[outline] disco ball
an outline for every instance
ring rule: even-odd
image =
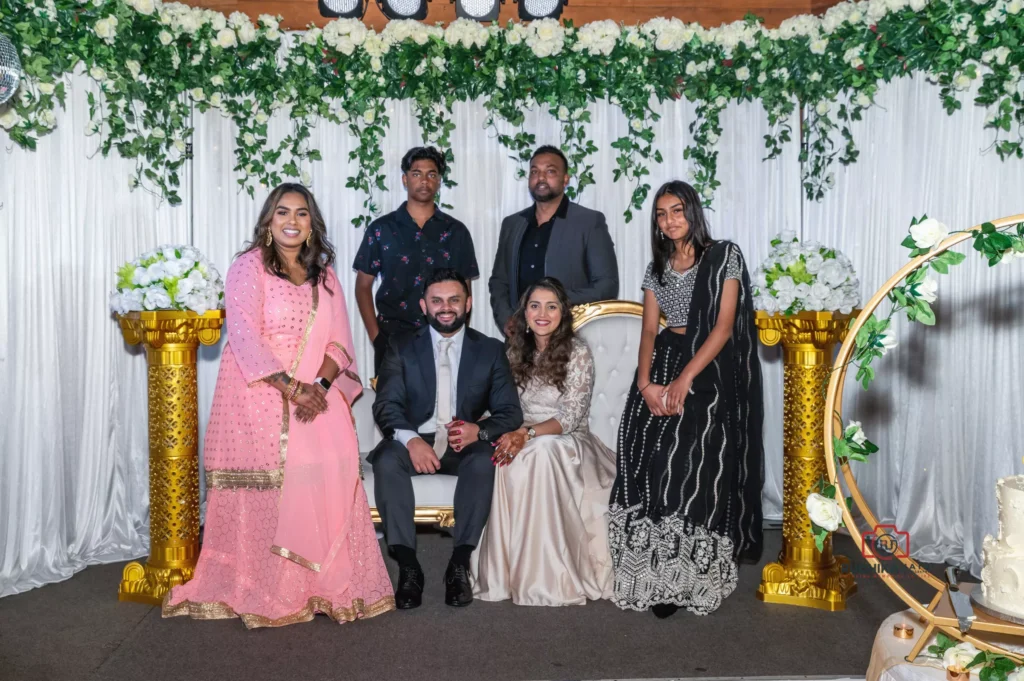
[[[13,97],[18,87],[22,74],[21,65],[15,47],[7,37],[0,33],[0,104],[4,104]]]

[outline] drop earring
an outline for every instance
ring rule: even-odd
[[[272,245],[273,241],[272,231],[268,228],[267,231],[267,235],[265,243],[268,247]]]
[[[311,230],[306,240],[306,243],[307,247],[312,248],[313,233],[312,230]]]

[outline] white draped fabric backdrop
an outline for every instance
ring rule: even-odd
[[[264,195],[239,194],[233,171],[234,126],[216,112],[195,116],[194,159],[182,181],[183,204],[175,208],[142,191],[128,192],[129,161],[97,154],[98,138],[85,136],[89,80],[76,77],[57,129],[33,153],[16,148],[2,135],[0,159],[0,374],[0,597],[63,579],[90,564],[138,557],[148,551],[146,360],[141,349],[126,346],[107,306],[118,265],[159,243],[192,243],[225,270],[250,236]],[[1024,428],[1019,412],[1024,363],[1018,349],[1024,322],[1024,262],[989,269],[973,251],[965,263],[941,279],[936,329],[899,322],[900,347],[879,362],[880,376],[870,392],[848,388],[846,419],[859,419],[882,451],[860,471],[860,481],[879,516],[910,532],[912,553],[923,561],[951,561],[978,571],[983,536],[996,530],[994,481],[1020,471]],[[862,152],[856,165],[836,170],[836,188],[819,204],[803,199],[796,143],[778,160],[762,162],[767,119],[758,103],[733,105],[725,112],[719,152],[720,187],[710,217],[713,235],[738,241],[752,269],[767,255],[770,237],[785,228],[840,249],[851,258],[862,280],[865,301],[907,258],[900,245],[912,217],[926,212],[957,229],[1024,210],[1024,161],[1001,162],[987,147],[982,111],[969,103],[952,117],[942,111],[937,88],[918,77],[883,86],[874,107],[853,130]],[[475,285],[474,328],[496,336],[486,289],[502,217],[530,204],[526,183],[516,179],[516,164],[484,127],[485,111],[477,102],[455,105],[454,178],[458,186],[443,196],[472,233],[482,275]],[[590,134],[600,147],[593,159],[597,184],[584,192],[580,203],[605,212],[617,250],[623,299],[641,300],[640,282],[649,257],[649,205],[628,225],[622,217],[632,188],[611,182],[615,153],[608,144],[625,132],[626,121],[614,106],[595,104]],[[355,140],[339,125],[316,128],[312,142],[326,160],[313,167],[313,185],[338,254],[337,268],[352,313],[360,368],[371,366],[372,350],[355,313],[351,264],[362,235],[348,222],[361,208],[362,196],[345,187]],[[781,518],[782,470],[782,370],[779,350],[763,350],[765,382],[766,518]],[[683,101],[663,104],[655,131],[665,162],[652,168],[651,185],[686,176],[689,164],[681,158],[694,108]],[[390,192],[377,197],[386,211],[402,202],[399,159],[422,140],[408,101],[389,104],[391,127],[384,145]],[[201,430],[205,429],[221,350],[213,346],[201,352],[199,378]],[[526,121],[540,143],[559,142],[559,126],[547,113],[534,112]],[[288,122],[277,120],[276,134],[284,135]]]

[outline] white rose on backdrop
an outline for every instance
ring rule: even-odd
[[[156,5],[154,0],[133,0],[131,3],[135,10],[140,13],[146,15],[153,15],[156,11]]]
[[[118,24],[118,19],[112,15],[99,20],[94,25],[94,31],[97,36],[109,44],[113,44],[116,34],[116,28]]]
[[[744,66],[737,69],[735,73],[737,80],[742,81],[747,81],[750,77],[750,69]]]
[[[910,228],[910,233],[918,249],[933,249],[945,239],[949,233],[948,227],[934,218],[928,218],[923,221],[915,225]]]
[[[301,174],[300,180],[303,185],[307,187],[311,185],[312,181],[311,174],[307,171],[303,170]]]
[[[642,132],[644,128],[643,121],[640,119],[632,119],[630,123],[633,130],[638,133]]]
[[[178,152],[184,154],[187,148],[186,144],[183,139],[178,138],[173,139],[173,145]]]
[[[577,73],[577,83],[583,85],[586,81],[586,73],[584,69],[579,69]]]
[[[968,642],[962,642],[948,649],[943,655],[942,664],[945,669],[949,669],[954,667],[965,671],[967,667],[980,652],[974,645]]]
[[[928,0],[910,0],[909,6],[914,12],[919,12],[925,8],[928,4]]]
[[[55,90],[55,85],[52,83],[39,83],[37,87],[40,93],[44,95],[52,95]]]
[[[844,437],[848,438],[859,446],[863,446],[867,439],[866,435],[863,430],[861,421],[851,421],[849,423],[844,431]]]
[[[221,87],[226,83],[221,75],[216,75],[211,78],[211,84],[217,87]]]
[[[223,98],[221,93],[215,91],[211,96],[209,100],[210,105],[215,108],[220,108],[223,103]]]
[[[165,31],[161,31],[158,36],[158,39],[162,45],[166,46],[170,45],[173,41],[173,36],[169,32]]]
[[[97,66],[94,66],[90,69],[89,74],[93,79],[98,81],[102,81],[106,80],[107,76],[105,70]]]
[[[255,146],[256,142],[255,136],[251,132],[246,132],[243,136],[243,143],[248,147]]]
[[[564,122],[569,120],[570,114],[569,110],[565,105],[560,106],[557,112],[557,116],[559,120]]]
[[[811,295],[811,286],[806,283],[799,283],[794,290],[798,298],[806,297]]]
[[[226,27],[219,30],[215,39],[215,44],[224,49],[228,49],[237,45],[237,37],[233,29],[227,28]]]
[[[98,133],[100,128],[99,124],[95,121],[90,121],[85,128],[85,135],[90,136],[94,135]],[[2,118],[0,118],[0,125],[2,125]]]
[[[370,62],[371,70],[376,73],[381,71],[383,67],[381,59],[378,57],[372,57]]]
[[[447,62],[444,58],[439,56],[435,56],[431,61],[434,66],[442,73],[446,71]]]
[[[767,288],[768,284],[767,282],[766,273],[763,268],[759,268],[754,272],[753,282],[755,286],[762,289]]]
[[[812,40],[810,44],[810,50],[813,54],[820,55],[824,54],[826,52],[829,40],[825,38],[817,38],[819,39]]]
[[[160,127],[152,128],[151,136],[156,139],[165,139],[166,135],[165,131]]]
[[[931,303],[935,302],[937,298],[938,282],[934,277],[929,274],[923,281],[916,285],[916,289],[917,297],[926,302]]]
[[[813,493],[808,496],[805,504],[809,517],[814,524],[830,532],[836,531],[841,523],[842,519],[842,508],[837,500],[826,497],[818,493]]]
[[[257,36],[256,28],[250,22],[246,21],[238,30],[238,35],[239,39],[242,44],[248,44],[256,40]]]
[[[190,91],[190,94],[195,101],[200,102],[205,100],[205,91],[201,88],[195,88]]]
[[[773,296],[765,294],[759,297],[760,302],[756,303],[756,307],[761,310],[763,310],[769,314],[773,314],[779,311],[780,309],[778,300]]]
[[[141,65],[138,61],[132,60],[128,60],[124,63],[128,69],[134,80],[138,80],[141,73]]]
[[[826,100],[821,100],[816,106],[816,111],[819,116],[824,116],[830,111],[831,107],[831,103]]]
[[[368,124],[373,124],[375,120],[376,115],[375,110],[371,108],[366,110],[363,115],[364,121]]]
[[[227,26],[227,18],[221,13],[210,10],[206,10],[206,15],[210,20],[210,24],[214,30],[219,32]]]

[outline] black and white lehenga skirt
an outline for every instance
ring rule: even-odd
[[[760,553],[760,471],[744,470],[758,458],[745,456],[749,444],[743,430],[744,409],[737,405],[735,386],[743,377],[730,370],[731,361],[714,362],[695,380],[681,415],[659,417],[651,414],[634,380],[619,429],[616,479],[612,490],[609,525],[609,541],[614,569],[614,602],[622,609],[645,610],[655,604],[675,604],[701,616],[715,611],[737,586],[737,560],[748,547]],[[667,385],[678,376],[694,354],[695,339],[666,330],[657,335],[650,374],[653,383]],[[745,483],[757,484],[756,496],[742,493]],[[744,508],[756,499],[758,509]]]

